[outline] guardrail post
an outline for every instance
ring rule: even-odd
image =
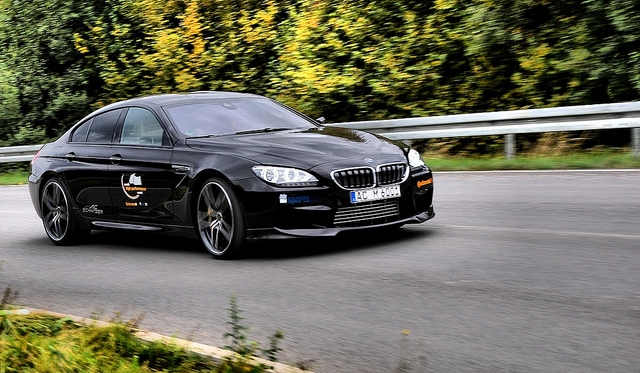
[[[632,128],[632,153],[633,157],[637,158],[640,157],[640,128]]]
[[[516,135],[514,134],[506,134],[505,137],[505,144],[504,153],[506,158],[508,159],[512,159],[515,157],[516,145]]]

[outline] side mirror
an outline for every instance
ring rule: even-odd
[[[325,120],[326,121],[325,117],[319,117],[321,118],[318,118],[315,120],[321,124],[324,124]]]

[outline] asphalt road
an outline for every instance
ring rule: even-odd
[[[334,239],[252,244],[245,256],[236,261],[216,261],[196,241],[170,236],[94,231],[88,244],[71,247],[55,247],[49,242],[31,205],[26,187],[0,187],[0,260],[4,261],[0,276],[0,291],[9,285],[20,293],[18,304],[86,317],[97,314],[107,318],[120,312],[126,320],[144,314],[141,328],[217,346],[225,345],[222,335],[227,331],[229,296],[236,293],[249,338],[266,346],[268,337],[278,328],[285,332],[280,361],[291,364],[311,360],[315,372],[640,372],[640,171],[582,172],[436,173],[435,219],[419,226],[408,226],[393,234],[386,232],[369,233]]]

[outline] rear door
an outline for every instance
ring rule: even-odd
[[[110,218],[113,214],[112,205],[108,183],[108,167],[110,163],[111,149],[118,121],[123,113],[123,109],[116,109],[98,115],[87,120],[74,131],[64,152],[67,163],[64,168],[63,176],[78,207],[81,214],[89,218],[98,220]]]
[[[148,108],[132,107],[127,109],[122,125],[118,129],[114,145],[111,149],[109,171],[110,193],[116,219],[123,222],[147,224],[167,224],[173,221],[172,201],[173,189],[177,186],[184,176],[175,172],[171,165],[172,149],[167,132],[155,115]]]

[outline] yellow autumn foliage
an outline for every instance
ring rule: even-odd
[[[207,89],[255,92],[279,99],[312,115],[324,115],[335,121],[434,115],[561,105],[581,98],[575,93],[588,87],[588,74],[583,72],[595,53],[587,47],[589,31],[586,19],[547,0],[530,0],[515,3],[502,0],[436,0],[432,3],[379,0],[364,2],[353,0],[162,0],[122,0],[124,13],[119,15],[123,22],[114,24],[103,18],[96,22],[89,33],[73,35],[75,48],[99,67],[104,84],[104,102],[136,93],[176,92]],[[548,18],[539,21],[559,26],[564,32],[561,36],[533,23],[531,9],[548,11]]]

